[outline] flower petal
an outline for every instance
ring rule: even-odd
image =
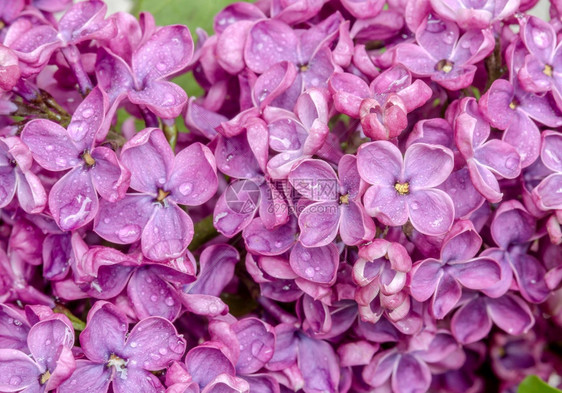
[[[127,317],[117,307],[110,303],[103,301],[97,301],[88,314],[86,327],[79,336],[81,346],[88,359],[97,363],[106,363],[112,353],[121,353],[124,346],[125,339],[128,329],[128,324]]]
[[[419,190],[409,195],[407,202],[410,220],[415,229],[424,234],[434,236],[442,234],[449,230],[454,220],[454,206],[450,197],[443,191],[436,189],[430,189],[428,190]]]
[[[77,167],[61,178],[52,188],[49,194],[49,208],[53,217],[61,229],[67,231],[74,230],[83,226],[92,221],[98,212],[99,204],[98,197],[94,187],[90,173],[82,167]]]
[[[290,257],[290,264],[296,274],[305,279],[313,282],[326,284],[331,282],[336,279],[337,268],[339,264],[339,253],[335,244],[331,243],[326,246],[310,248],[306,248],[299,241],[292,249]]]
[[[141,234],[143,229],[153,213],[155,206],[153,203],[153,197],[140,194],[128,194],[121,200],[113,203],[103,200],[101,201],[99,213],[96,217],[94,225],[94,231],[106,240],[119,244],[130,244],[135,242],[141,238]]]
[[[123,166],[119,161],[114,151],[106,147],[97,147],[90,153],[96,164],[91,168],[92,176],[92,180],[95,187],[100,196],[110,202],[115,202],[123,198],[126,192],[129,187],[131,174],[128,169]]]
[[[435,187],[444,182],[451,173],[454,165],[454,160],[452,152],[448,149],[439,145],[431,145],[423,143],[415,143],[408,148],[405,154],[404,161],[404,180],[408,182],[411,190],[426,188]]]
[[[170,203],[166,208],[157,204],[142,233],[141,240],[143,254],[150,259],[157,261],[180,257],[186,250],[193,237],[194,232],[193,227],[193,223],[189,215],[174,203]]]

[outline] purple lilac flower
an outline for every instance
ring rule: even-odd
[[[157,261],[180,257],[185,251],[193,236],[193,223],[188,215],[178,204],[193,206],[200,205],[210,199],[217,189],[218,183],[214,156],[207,147],[199,143],[195,143],[184,149],[175,156],[162,131],[154,128],[147,128],[139,133],[124,146],[121,155],[121,162],[131,171],[131,187],[139,193],[127,193],[124,198],[117,202],[102,201],[99,213],[96,217],[94,228],[99,235],[110,241],[120,244],[129,244],[141,240],[142,252],[147,258]]]
[[[412,270],[410,284],[410,289],[413,297],[422,303],[431,298],[429,305],[432,314],[439,319],[444,318],[457,304],[461,299],[463,287],[476,290],[485,289],[492,287],[499,282],[501,273],[500,265],[494,259],[483,257],[475,257],[482,245],[482,241],[472,223],[467,220],[460,220],[455,223],[448,235],[444,240],[441,250],[441,259],[426,259],[416,264]]]
[[[429,77],[447,89],[458,90],[469,86],[472,82],[477,68],[474,64],[482,60],[493,50],[495,41],[490,30],[470,30],[459,37],[459,27],[454,23],[433,18],[424,20],[416,31],[416,44],[406,43],[399,44],[396,49],[395,62],[403,64],[416,76]]]
[[[303,196],[314,202],[306,206],[299,214],[300,242],[306,247],[319,247],[332,242],[338,233],[345,244],[354,245],[371,240],[375,233],[375,227],[373,221],[366,214],[360,200],[366,185],[359,175],[355,156],[345,154],[339,162],[339,178],[331,167],[324,161],[312,159],[304,160],[294,166],[289,174],[288,179],[292,186]]]
[[[414,227],[422,233],[430,235],[437,235],[445,233],[451,227],[454,216],[454,207],[451,198],[444,192],[433,187],[440,185],[451,173],[453,166],[453,153],[448,149],[441,146],[422,143],[416,143],[408,148],[403,159],[400,149],[388,141],[378,141],[362,145],[357,153],[357,162],[359,173],[364,180],[372,186],[366,191],[363,199],[365,208],[368,214],[376,218],[384,224],[393,226],[405,224],[409,219]]]
[[[84,226],[96,216],[99,206],[98,193],[105,199],[114,202],[124,197],[129,184],[130,172],[120,164],[114,151],[104,146],[97,146],[96,138],[103,139],[108,130],[103,128],[107,98],[102,90],[96,87],[77,109],[67,129],[49,120],[38,119],[27,123],[22,133],[21,139],[28,147],[38,164],[49,171],[62,171],[70,169],[52,188],[49,194],[49,209],[60,228],[64,230],[72,230]]]
[[[126,96],[134,104],[145,106],[156,115],[163,118],[174,118],[179,115],[187,101],[187,95],[179,86],[165,79],[186,68],[191,60],[193,53],[193,43],[190,32],[185,26],[173,25],[154,29],[153,25],[150,31],[144,31],[145,37],[138,47],[134,49],[131,60],[129,65],[125,60],[105,49],[100,49],[96,65],[96,75],[100,84],[108,94],[111,108],[115,108]]]
[[[542,135],[541,155],[540,156],[542,161],[546,167],[554,172],[542,180],[533,191],[533,197],[540,208],[546,210],[553,209],[558,210],[562,209],[562,135],[554,131],[545,131]]]
[[[515,13],[518,9],[520,5],[520,0],[490,0],[478,2],[473,2],[469,0],[431,0],[431,6],[440,17],[457,23],[459,27],[465,30],[476,29],[484,29],[496,22],[507,18]]]
[[[92,308],[88,314],[87,326],[80,335],[80,343],[86,358],[76,361],[76,369],[72,374],[59,388],[60,393],[73,392],[103,393],[108,391],[110,383],[115,392],[128,392],[140,389],[146,392],[159,392],[164,388],[158,378],[150,372],[164,369],[173,361],[181,358],[185,350],[186,341],[178,335],[176,329],[168,320],[158,317],[151,317],[141,320],[128,334],[128,322],[126,316],[112,304],[100,300]]]
[[[29,352],[25,352],[15,349],[0,349],[0,390],[8,392],[23,390],[27,392],[44,392],[53,390],[60,386],[75,370],[75,361],[72,350],[74,343],[74,331],[70,322],[65,316],[55,314],[50,317],[42,320],[32,326],[27,336],[27,348]]]

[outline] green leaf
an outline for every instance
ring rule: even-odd
[[[562,391],[553,387],[549,385],[543,381],[538,377],[534,375],[529,376],[522,381],[518,388],[518,393],[558,393],[562,392]]]

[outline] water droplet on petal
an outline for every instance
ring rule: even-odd
[[[82,113],[82,117],[86,119],[90,118],[93,114],[94,113],[93,109],[89,108],[86,108]]]
[[[311,267],[307,267],[305,270],[305,275],[310,278],[314,277],[315,271],[314,272],[314,268]]]
[[[150,295],[150,299],[152,302],[156,302],[158,299],[158,297],[156,295],[152,295],[151,297]]]
[[[516,168],[519,161],[517,157],[513,157],[513,156],[507,159],[505,163],[506,168],[511,169],[512,169]]]
[[[117,237],[122,241],[125,243],[131,243],[137,240],[138,236],[140,232],[140,228],[136,225],[132,224],[131,225],[127,225],[116,232]]]
[[[166,64],[164,63],[158,63],[156,66],[156,68],[160,71],[164,71],[166,68]]]
[[[17,385],[21,383],[21,378],[17,376],[12,376],[9,381],[10,385]]]
[[[166,355],[168,352],[166,348],[161,348],[160,347],[159,352],[161,355]]]
[[[183,184],[179,187],[179,189],[180,193],[185,196],[189,195],[193,189],[193,185],[191,182],[187,182]]]
[[[54,146],[50,145],[48,145],[44,148],[48,151],[52,151],[54,150]]]
[[[133,341],[133,342],[130,343],[130,347],[135,348],[136,348],[138,344],[137,343]]]
[[[304,251],[301,255],[302,260],[307,261],[309,261],[311,258],[311,256],[309,252],[308,251]]]
[[[412,210],[415,210],[419,209],[419,203],[415,202],[413,202],[410,207],[411,207]]]
[[[171,307],[175,304],[174,300],[170,297],[167,297],[165,300],[165,304],[170,307]]]

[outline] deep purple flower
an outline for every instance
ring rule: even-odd
[[[514,14],[518,9],[520,5],[520,0],[489,0],[477,2],[473,2],[469,0],[431,0],[432,9],[441,17],[457,23],[459,27],[465,30],[476,29],[484,29],[497,21],[503,20]]]
[[[187,27],[178,25],[161,27],[155,30],[152,22],[151,30],[144,32],[145,36],[140,45],[134,50],[130,64],[118,56],[105,49],[100,49],[96,64],[96,75],[100,85],[108,93],[111,108],[114,109],[126,97],[134,104],[145,106],[156,115],[163,118],[174,118],[179,116],[187,101],[187,95],[179,86],[166,80],[168,78],[187,67],[193,55],[193,43],[191,35]]]
[[[495,285],[500,279],[501,270],[499,265],[494,259],[483,257],[475,257],[480,249],[482,241],[471,222],[467,220],[461,220],[455,224],[443,242],[440,260],[432,259],[426,259],[416,264],[411,273],[410,289],[413,297],[420,302],[424,302],[431,298],[429,305],[432,314],[439,319],[444,318],[457,304],[461,298],[463,287],[476,290],[489,288]]]
[[[141,320],[128,334],[128,324],[126,316],[115,306],[99,300],[88,313],[87,326],[80,335],[80,343],[86,359],[76,361],[76,369],[70,378],[59,387],[59,392],[64,393],[76,392],[107,393],[110,383],[116,393],[127,393],[141,390],[148,393],[162,392],[163,387],[158,378],[150,372],[165,369],[172,361],[181,359],[185,350],[186,341],[178,335],[176,329],[168,320],[158,317],[152,317]]]
[[[330,78],[329,86],[334,95],[334,103],[337,110],[352,117],[360,119],[363,132],[373,140],[386,140],[397,137],[408,125],[407,114],[425,103],[433,94],[432,90],[421,80],[412,81],[412,77],[409,71],[400,64],[384,71],[368,85],[360,78],[350,73],[336,73]]]
[[[184,149],[175,156],[162,131],[154,128],[147,128],[137,134],[124,145],[121,155],[121,161],[131,172],[131,187],[139,193],[128,193],[123,200],[116,202],[102,201],[99,213],[96,217],[94,228],[99,235],[110,241],[120,244],[129,244],[141,240],[143,254],[149,259],[157,261],[180,257],[185,251],[193,236],[193,224],[189,215],[177,205],[197,206],[209,200],[217,190],[218,182],[214,157],[207,147],[197,142]]]
[[[40,321],[30,328],[27,338],[27,346],[30,356],[24,351],[13,349],[0,349],[0,390],[8,392],[23,391],[41,393],[55,389],[61,385],[73,372],[75,368],[75,360],[71,350],[74,344],[74,331],[70,322],[64,315],[55,315]]]
[[[434,188],[445,181],[453,169],[453,154],[450,150],[439,145],[433,145],[422,143],[413,144],[407,150],[404,157],[396,146],[387,141],[376,141],[361,146],[357,154],[357,162],[359,173],[366,182],[372,185],[366,192],[363,199],[367,213],[376,218],[384,224],[394,226],[405,224],[409,218],[414,228],[422,233],[430,235],[437,235],[445,233],[451,226],[454,218],[454,208],[452,200],[444,191]]]
[[[313,159],[303,160],[294,167],[289,174],[288,179],[292,186],[303,196],[313,202],[307,205],[299,214],[300,242],[306,247],[316,247],[326,245],[332,242],[339,233],[344,243],[348,245],[354,245],[371,240],[375,233],[375,227],[373,221],[366,214],[360,200],[366,186],[359,175],[355,156],[345,154],[339,162],[338,177],[332,168],[324,161]]]
[[[459,104],[460,113],[455,119],[455,139],[456,145],[465,160],[474,187],[487,199],[491,202],[498,203],[502,197],[496,176],[512,179],[518,176],[521,170],[521,159],[516,149],[506,142],[495,139],[489,139],[490,133],[490,126],[481,116],[476,100],[472,98],[465,98]]]
[[[10,203],[16,194],[19,204],[23,210],[31,214],[36,214],[42,212],[47,202],[47,196],[43,186],[40,180],[32,169],[32,155],[26,145],[22,143],[20,139],[16,137],[11,137],[0,140],[0,207],[4,207]]]
[[[459,38],[459,28],[456,23],[433,18],[424,20],[416,31],[416,38],[417,44],[403,43],[397,46],[395,54],[395,62],[404,64],[415,76],[428,77],[449,90],[459,90],[472,84],[476,70],[476,64],[486,57],[494,48],[495,42],[491,29],[481,30],[469,30]]]
[[[98,192],[104,199],[114,202],[124,197],[129,184],[129,171],[120,164],[114,151],[104,146],[97,146],[96,138],[103,139],[108,130],[103,128],[107,100],[104,92],[96,87],[77,108],[67,129],[52,121],[41,119],[33,120],[26,124],[21,136],[23,142],[27,145],[38,164],[49,171],[62,171],[70,169],[52,188],[49,194],[49,209],[60,228],[64,230],[73,230],[84,226],[96,216],[99,207]]]
[[[499,328],[512,335],[519,335],[528,331],[534,324],[535,320],[531,311],[526,303],[516,296],[509,293],[497,298],[490,298],[483,295],[479,295],[475,293],[472,297],[467,297],[463,302],[463,306],[456,312],[451,321],[451,330],[456,339],[461,343],[465,344],[478,341],[487,336],[494,322]]]
[[[533,197],[537,204],[541,209],[548,210],[553,209],[558,210],[562,209],[562,134],[555,131],[546,131],[542,133],[541,159],[545,166],[554,172],[542,180],[533,191]]]

